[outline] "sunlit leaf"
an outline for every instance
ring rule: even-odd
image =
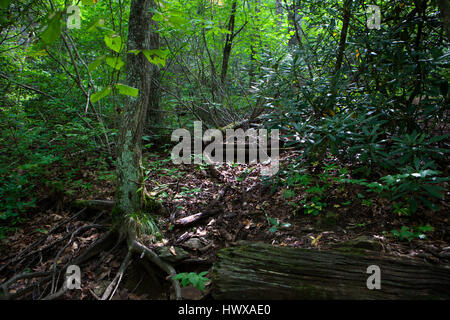
[[[139,90],[135,88],[122,84],[116,84],[116,88],[119,90],[119,94],[122,94],[134,97],[137,97],[139,92]]]
[[[106,63],[113,68],[117,70],[119,70],[123,67],[124,63],[122,59],[119,57],[106,57]]]
[[[94,103],[107,96],[111,93],[111,87],[108,86],[108,87],[103,88],[102,90],[91,95],[90,99],[92,103]]]

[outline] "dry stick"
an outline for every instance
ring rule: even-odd
[[[167,279],[170,279],[175,291],[176,299],[178,300],[182,300],[181,289],[178,281],[172,277],[176,275],[175,269],[171,265],[166,263],[155,253],[147,247],[136,240],[131,240],[130,250],[139,254],[143,257],[144,255],[152,262],[158,266],[164,271],[168,273]]]
[[[107,299],[111,300],[115,293],[129,264],[131,259],[132,253],[129,249],[125,258],[120,267],[118,272],[113,280],[106,289],[101,299],[102,300],[107,300]]]
[[[61,38],[68,52],[70,57],[76,73],[77,81],[76,81],[79,87],[83,93],[88,99],[88,102],[91,106],[97,116],[98,121],[104,126],[103,122],[97,112],[92,102],[90,101],[88,92],[87,92],[82,83],[77,64],[71,49],[67,41],[66,37],[62,34],[61,33]],[[104,132],[105,139],[106,141],[106,145],[110,154],[112,154],[111,147],[110,149],[109,139],[106,132]]]
[[[17,82],[9,78],[5,75],[2,73],[0,73],[0,77],[1,77],[25,89],[27,89],[36,92],[54,100],[56,99],[56,98],[40,90],[30,86],[23,84]]]
[[[218,202],[220,202],[229,188],[227,184],[219,193],[219,194],[203,211],[196,214],[192,215],[176,220],[174,223],[175,226],[185,226],[191,224],[200,220],[201,219],[208,217],[213,213],[217,212],[218,211],[217,206]]]
[[[77,83],[77,79],[76,78],[72,73],[68,71],[64,64],[60,61],[59,61],[57,57],[55,56],[46,48],[45,50],[46,52],[49,56],[51,58],[56,62],[57,62],[60,67],[65,71],[67,75],[71,77],[74,81],[76,83]]]
[[[88,66],[84,60],[82,59],[72,38],[67,32],[66,30],[64,33],[70,41],[73,49],[74,49],[75,54],[85,68],[89,78],[89,82],[91,87],[94,88],[94,84],[91,73],[90,72]]]

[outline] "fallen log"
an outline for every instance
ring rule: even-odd
[[[355,249],[353,253],[348,250],[319,251],[315,250],[272,246],[267,244],[242,242],[238,246],[222,249],[219,253],[213,268],[213,289],[212,294],[215,299],[232,299],[237,300],[260,299],[276,300],[281,299],[315,300],[330,299],[450,299],[450,266],[437,266],[406,258],[389,257],[377,252]],[[367,273],[368,266],[380,266],[380,289],[369,289],[367,285],[368,278],[372,276],[372,272]]]

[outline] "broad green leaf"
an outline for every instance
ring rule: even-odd
[[[144,50],[142,51],[150,63],[163,66],[164,67],[166,62],[166,58],[170,50],[166,50],[154,49],[152,50]]]
[[[113,68],[117,70],[119,70],[123,67],[124,63],[122,59],[119,57],[106,57],[106,63]]]
[[[45,28],[41,35],[41,37],[44,42],[45,43],[49,45],[56,41],[59,37],[61,32],[61,12],[53,12],[48,15],[47,23]]]
[[[168,24],[174,27],[181,27],[186,21],[184,17],[178,14],[174,14],[172,13],[167,20]]]
[[[105,58],[105,56],[102,56],[96,59],[96,60],[89,64],[88,69],[91,72],[97,68]]]
[[[103,88],[102,90],[91,95],[90,99],[92,103],[94,103],[107,96],[111,93],[111,87],[108,86],[108,87]]]
[[[119,90],[119,94],[122,94],[134,97],[136,98],[138,96],[139,90],[135,88],[122,84],[116,84],[116,88]]]
[[[0,7],[1,9],[5,9],[9,7],[9,6],[12,1],[13,0],[0,0]]]
[[[97,31],[97,28],[101,28],[104,27],[105,23],[105,20],[103,19],[97,19],[88,27],[87,31],[90,32]]]
[[[118,53],[121,51],[122,47],[122,40],[120,36],[118,35],[113,35],[111,36],[105,35],[104,40],[106,45],[112,50]]]

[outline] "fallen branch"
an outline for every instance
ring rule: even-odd
[[[220,208],[217,205],[223,198],[225,194],[229,187],[230,186],[226,186],[220,191],[218,196],[208,205],[206,209],[199,213],[182,218],[175,221],[174,224],[176,226],[184,226],[189,225],[200,220],[210,216],[218,212],[220,212]]]

